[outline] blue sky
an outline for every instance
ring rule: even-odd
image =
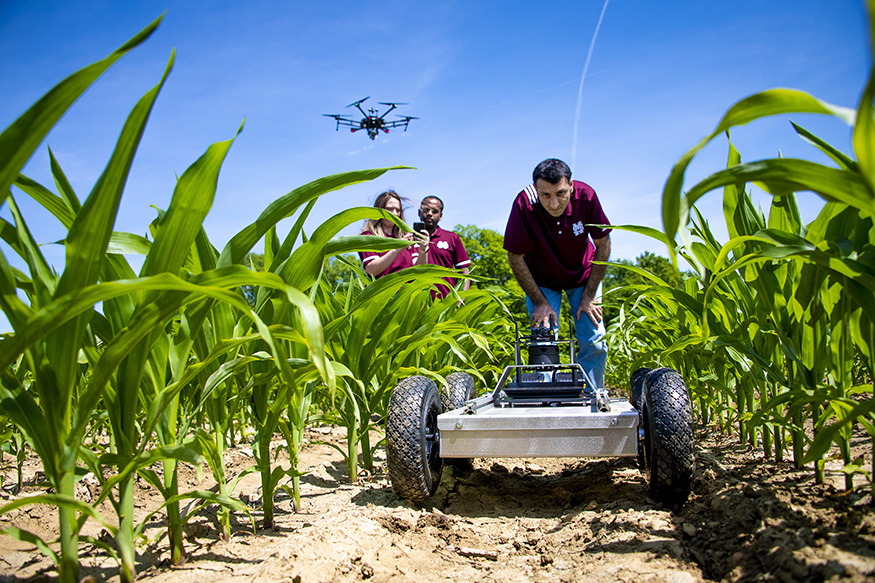
[[[228,154],[206,230],[217,248],[258,216],[271,200],[311,180],[340,171],[398,165],[415,166],[327,196],[318,203],[310,228],[343,208],[371,204],[376,193],[391,186],[411,199],[410,222],[421,197],[437,193],[446,203],[442,227],[469,223],[503,232],[513,196],[530,181],[532,168],[545,157],[573,160],[574,177],[595,187],[612,222],[659,226],[661,190],[674,161],[714,127],[727,108],[746,95],[774,87],[796,88],[837,105],[856,107],[871,61],[862,0],[673,0],[610,0],[545,1],[326,2],[276,1],[73,1],[0,0],[0,126],[6,127],[55,84],[74,71],[105,56],[164,12],[164,22],[147,42],[123,58],[77,102],[46,140],[81,198],[87,195],[108,159],[126,116],[139,98],[158,82],[174,47],[177,61],[149,122],[124,196],[116,230],[144,234],[156,207],[167,207],[176,179],[211,143],[231,138],[245,118],[245,127]],[[822,160],[783,118],[756,122],[733,132],[733,141],[746,161],[779,155]],[[369,95],[370,102],[407,102],[397,113],[417,117],[406,132],[395,131],[371,141],[363,134],[337,130],[325,113],[347,113],[346,105]],[[835,119],[794,115],[792,119],[849,153],[850,129]],[[62,228],[18,193],[27,220],[41,244],[61,239]],[[666,253],[658,244],[640,236],[614,232],[612,257],[632,259],[645,250]],[[727,143],[720,139],[691,166],[687,186],[724,165]],[[25,173],[48,186],[52,184],[44,144],[25,168]],[[717,232],[722,232],[719,193],[713,193],[700,204]],[[64,254],[59,245],[45,245],[45,255],[61,270]],[[812,196],[802,196],[804,217],[813,219],[821,203]],[[602,9],[604,14],[581,91],[583,67]]]

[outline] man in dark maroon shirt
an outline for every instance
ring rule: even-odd
[[[517,195],[506,228],[504,244],[512,271],[525,293],[532,327],[545,326],[558,327],[558,316],[562,291],[566,293],[573,312],[579,349],[577,360],[597,387],[603,387],[607,353],[603,341],[602,307],[594,301],[606,268],[602,265],[592,265],[592,261],[608,261],[610,254],[610,229],[591,226],[610,224],[595,192],[587,183],[572,181],[570,168],[562,160],[548,159],[540,163],[533,172],[533,183]]]
[[[436,196],[432,195],[424,198],[421,203],[419,211],[419,216],[429,234],[429,246],[427,263],[460,270],[463,275],[469,273],[471,262],[460,237],[454,232],[442,229],[437,225],[441,218],[444,205],[441,199]],[[449,293],[449,288],[439,284],[432,297],[445,298]],[[457,281],[453,278],[444,278],[453,287]],[[462,289],[469,289],[470,281],[465,279]]]

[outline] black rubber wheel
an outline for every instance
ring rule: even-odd
[[[402,380],[395,388],[390,399],[387,416],[386,433],[387,467],[393,489],[400,497],[415,503],[422,503],[435,492],[440,481],[443,465],[440,455],[439,433],[437,429],[437,417],[442,411],[440,396],[435,383],[427,377],[413,376]]]
[[[641,413],[643,409],[643,386],[645,377],[654,369],[643,367],[636,370],[631,374],[630,383],[629,402]]]
[[[462,407],[466,401],[476,398],[477,394],[473,377],[467,373],[457,372],[447,376],[445,389],[441,395],[441,399],[443,406],[443,411],[450,411]]]
[[[450,374],[446,378],[446,384],[441,396],[444,411],[450,411],[462,407],[466,401],[476,398],[477,394],[473,377],[467,373],[458,372]],[[473,460],[469,458],[445,458],[444,462],[459,471],[470,471],[473,467]]]
[[[630,378],[630,384],[629,401],[639,413],[642,425],[643,423],[643,391],[644,381],[647,375],[654,369],[643,367],[634,371]],[[639,441],[637,462],[639,470],[643,471],[646,470],[646,463],[644,445],[643,441]]]
[[[677,371],[666,368],[652,370],[645,378],[643,389],[643,409],[646,465],[649,471],[651,494],[655,500],[671,507],[680,507],[687,499],[691,491],[695,464],[692,408],[690,398],[683,379]]]

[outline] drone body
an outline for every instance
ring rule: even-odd
[[[361,104],[369,98],[367,97],[350,104],[348,107],[355,107],[361,112],[364,117],[359,121],[353,120],[338,114],[322,114],[326,116],[334,118],[337,123],[336,129],[342,126],[351,128],[351,132],[355,132],[361,130],[366,130],[368,135],[371,140],[375,139],[380,131],[388,133],[390,129],[401,127],[406,131],[410,120],[418,118],[410,116],[398,116],[402,119],[389,121],[385,120],[385,116],[402,104],[387,102],[382,102],[379,104],[389,106],[388,110],[381,114],[375,109],[369,108],[367,112],[361,108]]]

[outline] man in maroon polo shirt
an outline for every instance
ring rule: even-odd
[[[592,260],[607,261],[610,255],[610,230],[592,226],[610,224],[593,189],[583,182],[572,181],[570,168],[559,159],[547,159],[540,163],[533,172],[533,183],[516,196],[507,225],[503,245],[508,254],[510,266],[518,282],[524,291],[532,327],[545,326],[557,327],[562,291],[566,292],[575,320],[576,335],[579,348],[577,359],[597,388],[603,387],[607,353],[602,338],[604,334],[601,306],[594,302],[599,285],[605,273],[605,266],[591,264]]]
[[[419,216],[429,234],[429,242],[427,263],[460,270],[461,274],[468,274],[471,262],[460,237],[454,232],[441,229],[438,225],[444,206],[442,200],[436,196],[430,195],[422,200],[419,211]],[[437,285],[431,296],[444,299],[449,293],[449,288],[443,285]],[[455,278],[443,278],[453,287],[456,282]],[[470,281],[466,279],[463,284],[463,289],[467,290],[470,285]]]

